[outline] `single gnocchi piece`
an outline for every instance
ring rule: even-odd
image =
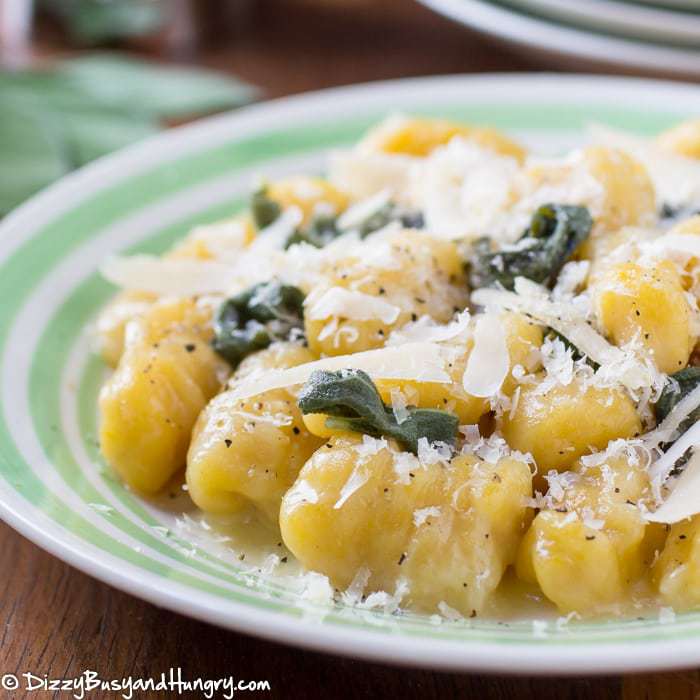
[[[398,401],[421,408],[437,408],[455,413],[459,417],[461,425],[477,424],[483,415],[490,411],[490,402],[486,399],[468,394],[463,387],[463,376],[474,342],[470,338],[465,344],[462,352],[450,364],[448,371],[452,379],[452,383],[421,382],[410,380],[377,380],[376,385],[384,402],[390,406],[397,400],[396,392],[401,392]],[[504,394],[511,395],[518,383],[512,375],[513,369],[519,365],[529,372],[537,370],[540,366],[538,350],[543,340],[542,328],[522,315],[514,313],[505,313],[501,318],[504,328],[510,360],[510,369],[502,388]]]
[[[583,155],[588,171],[601,184],[603,191],[602,210],[596,218],[594,233],[604,231],[614,231],[625,226],[642,226],[654,223],[656,219],[656,194],[653,184],[645,167],[632,156],[623,151],[599,146],[591,146],[583,150]]]
[[[212,396],[217,393],[228,372],[228,366],[214,353],[209,344],[211,336],[210,310],[190,300],[156,302],[146,313],[130,321],[126,328],[125,349],[117,368],[100,393],[99,404],[101,416],[100,446],[107,461],[130,487],[146,494],[156,494],[177,471],[183,468],[192,428],[200,412]]]
[[[383,347],[391,331],[426,314],[441,323],[449,321],[453,315],[466,307],[468,299],[461,261],[455,243],[442,241],[416,230],[404,230],[387,234],[377,233],[368,238],[367,260],[351,257],[336,259],[321,271],[323,279],[310,292],[305,304],[305,331],[311,350],[318,355],[343,355]]]
[[[588,208],[595,221],[591,234],[592,238],[614,232],[625,226],[643,226],[655,224],[657,215],[655,189],[645,167],[630,155],[620,150],[599,146],[589,146],[564,160],[537,162],[526,165],[524,173],[527,186],[523,194],[552,198],[552,192],[562,192],[558,199],[565,202],[571,201],[571,191],[576,193],[573,202]],[[586,243],[580,253],[585,255]]]
[[[674,524],[668,532],[666,543],[653,570],[653,576],[656,587],[663,601],[677,610],[686,610],[700,607],[700,516],[696,515],[691,519]]]
[[[335,214],[340,214],[346,209],[349,203],[348,196],[338,188],[326,180],[318,177],[300,176],[295,176],[271,182],[266,188],[266,195],[283,209],[293,206],[297,207],[301,210],[304,224],[308,224],[320,207],[330,208],[331,212]]]
[[[579,256],[583,259],[588,260],[590,264],[587,280],[587,287],[594,287],[608,270],[622,263],[636,262],[639,256],[639,250],[638,245],[654,240],[658,234],[654,229],[628,226],[615,231],[607,232],[603,235],[587,239],[579,249]]]
[[[640,583],[662,545],[665,533],[663,527],[647,523],[636,504],[642,499],[649,503],[648,477],[641,463],[631,464],[625,456],[609,458],[605,463],[587,468],[579,463],[563,482],[559,482],[564,494],[555,499],[556,507],[543,510],[536,516],[520,546],[516,569],[520,579],[539,585],[545,595],[564,613],[575,611],[583,615],[619,612],[634,586]]]
[[[684,290],[689,290],[696,299],[700,297],[700,257],[692,256],[686,260],[684,268],[681,272],[681,279]],[[695,236],[700,235],[700,215],[693,215],[675,224],[668,232],[668,236]]]
[[[175,246],[165,255],[165,259],[182,259],[209,260],[224,254],[230,254],[244,248],[252,241],[255,235],[255,230],[249,216],[237,216],[213,223],[195,227],[185,239]],[[139,291],[122,291],[100,313],[96,326],[96,336],[98,349],[104,360],[112,367],[116,367],[124,350],[124,338],[125,328],[128,322],[147,311],[157,299],[156,295]]]
[[[433,612],[442,601],[465,615],[482,610],[514,556],[528,516],[525,501],[532,491],[529,465],[506,457],[491,465],[472,456],[458,456],[448,463],[420,461],[411,454],[400,452],[395,443],[360,436],[333,437],[311,457],[284,498],[279,519],[284,542],[306,568],[326,574],[337,588],[344,589],[365,572],[367,580],[365,592],[384,590],[392,593],[403,578],[409,590],[403,604]]]
[[[594,287],[594,303],[598,319],[607,336],[617,345],[623,345],[636,339],[649,351],[659,370],[666,373],[673,373],[686,366],[694,343],[689,305],[686,299],[681,277],[671,261],[661,261],[653,267],[647,268],[635,263],[625,263],[609,269],[598,281]]]
[[[683,122],[674,127],[663,132],[657,137],[657,143],[662,149],[676,154],[682,156],[695,159],[700,159],[700,120],[696,119]]]
[[[586,386],[582,379],[575,378],[567,385],[559,384],[542,393],[538,392],[538,385],[523,386],[517,403],[513,409],[502,417],[502,434],[512,448],[533,455],[541,476],[551,470],[562,471],[567,469],[578,459],[592,449],[604,449],[611,440],[633,437],[641,432],[641,422],[633,403],[622,389],[604,389],[593,386]]]
[[[318,437],[311,435],[305,427],[294,396],[288,390],[279,389],[243,400],[231,399],[232,391],[225,391],[214,398],[202,413],[194,429],[188,454],[186,475],[189,493],[194,503],[207,513],[218,514],[233,513],[252,504],[263,516],[276,525],[282,496],[295,480],[301,467],[322,442]],[[238,368],[234,380],[241,380],[255,372],[292,367],[316,359],[308,349],[294,343],[276,343],[268,348],[246,358]]]
[[[499,154],[511,157],[519,162],[523,161],[526,155],[525,149],[501,132],[493,128],[461,124],[442,119],[412,118],[399,116],[388,119],[370,131],[360,143],[360,148],[371,151],[420,157],[428,156],[435,148],[446,144],[454,138],[459,137]]]
[[[256,231],[250,215],[244,214],[195,227],[184,240],[173,248],[166,257],[170,259],[189,259],[210,260],[233,254],[245,248],[255,239]]]
[[[128,322],[137,316],[147,312],[157,298],[153,295],[145,292],[125,291],[118,294],[101,312],[96,323],[96,336],[98,349],[103,359],[110,367],[115,368],[118,364],[124,350],[125,329]]]

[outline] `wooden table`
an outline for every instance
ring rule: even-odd
[[[569,698],[688,699],[700,696],[700,678],[696,672],[622,678],[554,680],[475,676],[400,669],[305,652],[225,631],[162,610],[103,585],[51,557],[0,522],[0,674],[29,671],[39,676],[73,677],[90,668],[106,678],[155,676],[171,667],[182,667],[184,676],[214,679],[230,675],[249,680],[269,680],[273,690],[265,696],[291,698],[334,697],[509,698],[565,700]],[[207,65],[238,74],[263,87],[270,97],[330,86],[379,79],[442,73],[553,69],[469,33],[408,0],[328,0],[322,10],[310,0],[261,1],[248,29],[235,38],[209,41],[196,59]],[[118,697],[95,693],[90,697]],[[46,692],[29,697],[49,697]]]

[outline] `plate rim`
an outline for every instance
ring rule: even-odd
[[[555,22],[564,22],[567,26],[589,32],[599,30],[605,35],[611,35],[680,48],[692,48],[692,43],[700,41],[700,16],[688,12],[648,5],[639,5],[613,0],[580,0],[575,4],[559,3],[554,0],[507,0],[507,5],[517,10],[521,8],[526,13],[531,11],[536,17]]]
[[[139,571],[140,580],[130,575],[131,564],[123,562],[123,571],[109,566],[111,553],[101,550],[105,557],[95,559],[71,544],[69,532],[62,538],[42,527],[31,515],[35,506],[18,494],[26,513],[18,510],[0,494],[0,517],[21,534],[48,552],[87,574],[112,586],[159,606],[237,631],[322,652],[349,655],[377,662],[451,670],[484,671],[505,674],[554,675],[551,666],[538,665],[542,652],[536,643],[505,647],[494,643],[442,640],[403,635],[390,638],[365,628],[359,629],[319,624],[283,616],[273,611],[265,611],[234,601],[230,602],[231,609],[236,611],[236,619],[217,619],[215,606],[203,604],[206,597],[199,593],[183,607],[184,596],[149,583],[157,576]],[[659,90],[678,95],[684,93],[700,108],[696,85],[637,78],[536,73],[436,76],[375,82],[311,92],[279,99],[209,118],[159,134],[129,148],[103,158],[62,179],[32,198],[8,216],[0,225],[0,255],[5,252],[3,236],[54,203],[70,201],[68,210],[80,201],[81,184],[122,164],[141,161],[146,155],[179,143],[184,152],[197,152],[209,132],[226,131],[244,116],[253,118],[266,113],[274,115],[281,108],[299,109],[316,102],[345,96],[349,100],[358,99],[358,95],[380,94],[388,90],[423,91],[441,86],[482,84],[496,86],[501,90],[514,83],[524,88],[538,82],[550,86],[594,83],[597,91],[617,91],[624,86],[630,89],[653,88],[656,97]],[[664,658],[650,642],[600,643],[590,642],[573,647],[548,647],[556,654],[569,657],[568,664],[556,669],[556,675],[600,674],[623,670],[658,670],[696,665],[700,657],[697,638],[673,639],[674,653],[672,659]],[[589,647],[592,655],[581,665],[580,656]],[[174,590],[188,590],[184,584],[173,583]],[[425,655],[416,659],[416,649]],[[84,542],[83,551],[93,546]],[[504,657],[510,665],[504,669]],[[94,191],[106,186],[102,183]]]
[[[589,30],[560,24],[526,14],[512,7],[483,0],[417,0],[436,12],[458,23],[520,47],[535,48],[538,52],[593,62],[598,65],[615,66],[651,70],[660,75],[688,77],[700,77],[700,50],[656,45],[627,38],[596,34]]]

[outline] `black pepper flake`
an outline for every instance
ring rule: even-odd
[[[409,477],[411,478],[415,478],[415,474],[411,472],[409,472]]]
[[[280,559],[281,563],[286,563],[288,562],[288,558],[289,557],[285,556]]]
[[[189,353],[191,353],[195,351],[196,347],[196,345],[192,343],[189,343],[184,346],[186,351]]]
[[[682,535],[679,535],[679,540],[684,540],[688,537],[684,534],[680,534]]]
[[[228,439],[225,439],[224,442],[227,448],[231,448],[230,447],[232,444],[232,440]]]
[[[402,553],[399,559],[398,564],[399,566],[403,564],[403,563],[407,557],[406,553]]]
[[[417,321],[418,317],[416,313],[411,313],[411,319],[413,322]]]
[[[245,554],[243,553],[239,555],[238,559],[241,561],[245,560]]]
[[[591,541],[596,539],[596,536],[594,535],[586,535],[585,539],[588,541]]]
[[[476,610],[472,610],[470,614],[470,618],[474,618],[477,617],[477,613]]]
[[[620,493],[620,489],[619,487],[615,487],[614,492],[616,493]]]
[[[293,432],[295,435],[299,435],[300,433],[300,429],[296,426],[293,427]]]

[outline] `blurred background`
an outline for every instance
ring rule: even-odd
[[[382,79],[435,74],[536,70],[600,70],[649,74],[661,71],[683,77],[700,75],[700,0],[627,0],[623,3],[612,0],[521,0],[505,3],[482,0],[153,0],[0,0],[0,216],[63,174],[99,156],[143,138],[157,130],[217,111],[239,107],[250,102],[326,87]],[[678,33],[678,46],[669,46],[670,31]],[[666,28],[655,42],[658,27]]]

